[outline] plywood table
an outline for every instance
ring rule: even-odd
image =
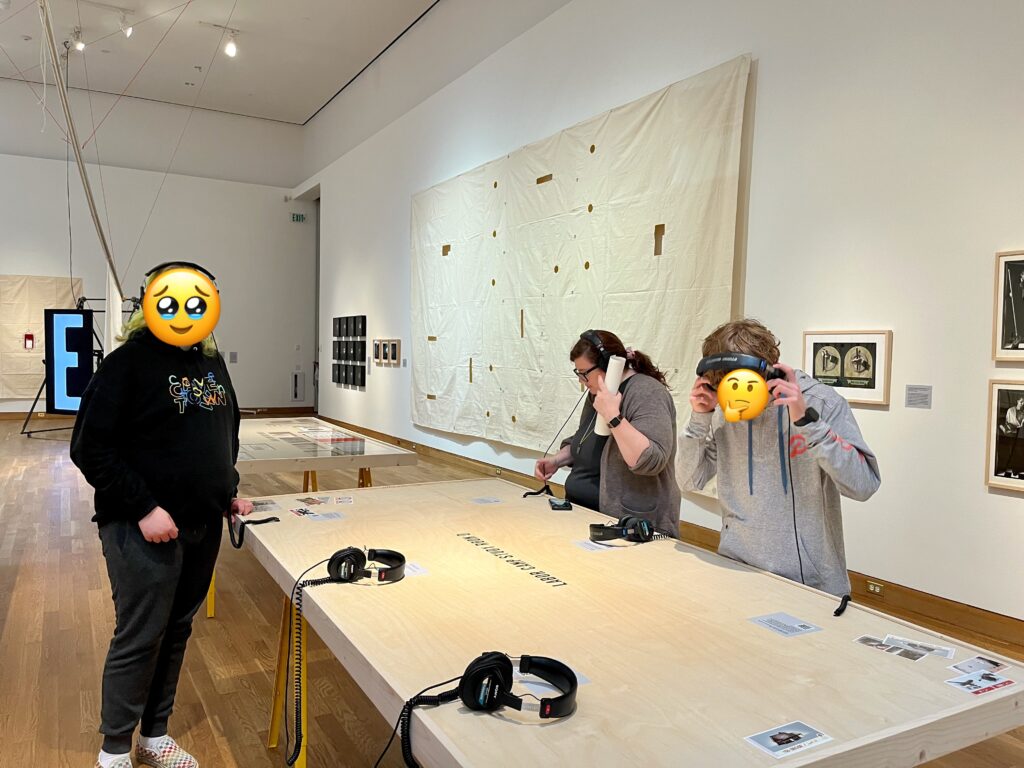
[[[379,467],[412,466],[417,464],[417,454],[340,428],[315,418],[242,419],[239,430],[239,453],[236,468],[240,474],[258,474],[288,471],[303,471],[303,492],[319,491],[317,470],[358,468],[358,487],[372,487],[372,468]],[[206,611],[208,618],[214,618],[216,609],[216,584],[215,574],[207,594]]]
[[[414,711],[413,751],[424,766],[774,766],[913,766],[1024,724],[1024,665],[855,604],[835,618],[836,598],[672,540],[592,551],[584,547],[589,523],[609,520],[588,510],[553,512],[544,498],[521,498],[523,488],[500,480],[488,479],[355,490],[352,504],[317,506],[317,511],[341,512],[342,519],[310,519],[287,513],[297,502],[294,496],[275,497],[282,522],[249,529],[245,543],[287,595],[304,569],[347,545],[398,549],[420,572],[394,584],[327,584],[307,590],[304,616],[388,721],[394,721],[404,701],[425,687],[459,675],[470,660],[487,650],[550,656],[569,664],[581,677],[576,713],[564,720],[538,720],[523,712],[470,713],[460,702]],[[743,739],[799,720],[829,735],[832,741],[778,760]],[[961,674],[946,667],[979,654],[1011,666],[1000,674],[1019,682],[978,696],[943,682]],[[930,655],[913,662],[855,642],[862,634],[882,638],[889,634],[954,648],[954,661]],[[822,630],[784,638],[749,619],[783,611]],[[271,730],[271,744],[277,743],[279,706]],[[326,575],[322,565],[309,578]]]

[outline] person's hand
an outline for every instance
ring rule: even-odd
[[[157,506],[140,520],[138,524],[145,540],[152,543],[164,543],[178,538],[178,530],[170,514],[161,507]]]
[[[618,392],[614,393],[610,392],[603,388],[594,396],[593,406],[597,413],[607,421],[609,421],[620,415],[620,408],[622,399],[622,395]]]
[[[232,500],[230,507],[230,516],[232,517],[237,515],[242,516],[246,516],[250,514],[254,511],[254,506],[251,500],[237,498]]]
[[[715,410],[717,400],[717,396],[715,391],[705,376],[701,376],[696,379],[689,396],[692,409],[696,412],[701,413],[709,413]]]
[[[796,422],[803,418],[808,408],[802,392],[797,382],[795,370],[790,366],[780,363],[775,363],[773,367],[785,373],[786,379],[774,379],[768,382],[768,387],[774,399],[774,404],[779,407],[788,407],[791,421]]]
[[[546,482],[552,477],[559,467],[558,463],[552,457],[547,457],[541,459],[536,462],[534,475],[539,480]]]

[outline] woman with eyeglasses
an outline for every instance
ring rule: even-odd
[[[577,376],[588,390],[578,430],[563,443],[559,452],[536,462],[535,476],[545,482],[561,467],[572,467],[565,485],[566,498],[571,502],[617,518],[627,515],[646,517],[662,533],[678,538],[680,491],[675,478],[676,428],[676,411],[663,374],[646,354],[625,347],[620,339],[608,330],[586,331],[572,348],[569,356]],[[626,367],[617,394],[605,390],[605,374],[611,355],[626,358]],[[598,413],[605,418],[610,428],[610,438],[595,433]]]

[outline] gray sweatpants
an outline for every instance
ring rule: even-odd
[[[191,633],[192,621],[208,590],[216,562],[221,536],[221,525],[210,525],[191,530],[180,529],[178,539],[165,543],[146,542],[136,522],[115,521],[103,525],[99,530],[116,612],[116,628],[109,647],[103,674],[100,733],[104,734],[103,750],[114,754],[130,751],[134,728],[141,722],[141,734],[148,737],[166,734],[187,642]]]

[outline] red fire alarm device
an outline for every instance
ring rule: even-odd
[[[34,335],[31,333],[24,333],[24,347],[26,350],[30,350],[34,349]]]

